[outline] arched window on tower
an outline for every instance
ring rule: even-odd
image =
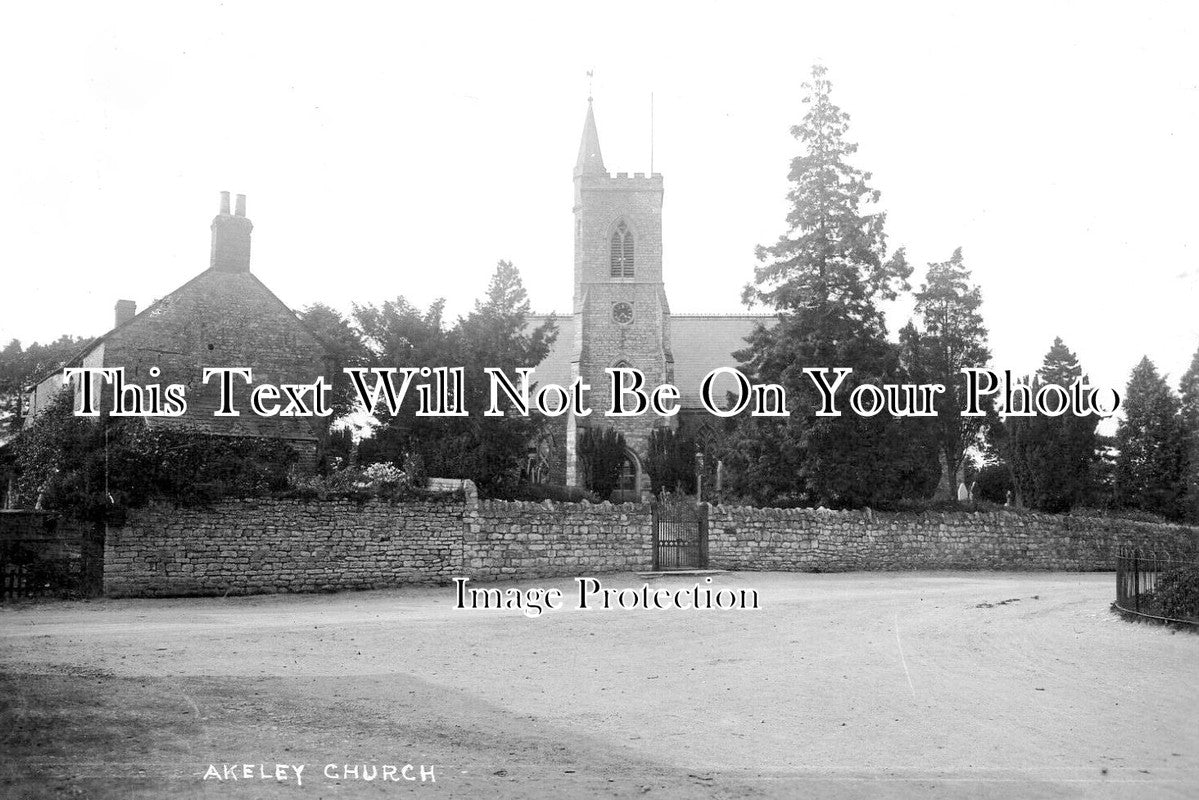
[[[634,278],[634,249],[633,236],[625,222],[621,220],[618,224],[612,236],[611,245],[611,277],[618,278]]]

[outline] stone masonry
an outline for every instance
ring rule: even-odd
[[[463,576],[485,579],[510,579],[645,570],[652,565],[652,514],[647,504],[610,504],[482,501],[464,517]]]
[[[125,527],[109,529],[105,545],[104,594],[114,596],[243,594],[368,589],[399,585],[447,582],[458,573],[462,558],[462,502],[415,502],[396,505],[384,502],[269,500],[233,500],[207,508],[152,507],[133,513]]]
[[[711,567],[735,570],[790,571],[913,570],[945,569],[1102,571],[1115,569],[1115,554],[1122,544],[1166,552],[1193,551],[1199,544],[1199,528],[1107,518],[1006,512],[978,513],[888,513],[815,509],[763,509],[719,506],[711,510],[709,518],[709,558]]]
[[[109,530],[105,544],[104,591],[109,596],[196,595],[326,591],[449,583],[455,576],[483,580],[513,580],[648,570],[652,564],[652,517],[649,505],[480,501],[468,481],[463,492],[421,502],[262,500],[227,501],[205,509],[155,506],[132,513],[126,527]],[[721,507],[709,508],[709,547],[711,567],[733,570],[804,571],[963,569],[1092,571],[1113,569],[1116,549],[1124,543],[1164,551],[1190,550],[1199,544],[1199,528],[1113,519],[1008,513],[889,514],[802,509],[788,510]]]

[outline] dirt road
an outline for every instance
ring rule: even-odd
[[[1199,636],[1121,621],[1109,612],[1112,575],[944,573],[836,574],[735,573],[717,577],[717,586],[756,588],[763,608],[757,611],[573,611],[574,583],[566,579],[495,585],[562,588],[567,608],[531,619],[516,611],[456,611],[452,586],[336,595],[48,603],[0,609],[0,795],[7,797],[161,798],[556,797],[720,798],[725,797],[954,797],[1194,797],[1199,791]],[[641,586],[637,575],[603,577],[607,586]],[[671,578],[655,586],[691,586],[696,578]]]

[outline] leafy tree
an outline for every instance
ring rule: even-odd
[[[1184,374],[1180,384],[1181,404],[1180,411],[1186,446],[1185,490],[1186,496],[1186,511],[1190,521],[1199,523],[1199,352],[1197,350],[1188,369]]]
[[[800,477],[805,465],[804,460],[805,451],[801,443],[801,426],[788,419],[753,417],[739,417],[728,436],[722,458],[726,467],[725,488],[727,496],[744,498],[758,506],[790,507],[802,505],[810,501],[806,482]]]
[[[993,427],[994,440],[1010,469],[1017,505],[1058,514],[1082,505],[1093,505],[1099,502],[1095,490],[1102,473],[1096,415],[1080,417],[1068,412],[1059,416],[1038,415],[1029,417],[1008,415],[1001,425]],[[1035,377],[1028,381],[1034,393],[1048,383],[1067,388],[1077,380],[1086,380],[1076,356],[1058,336],[1054,341]]]
[[[13,338],[0,352],[0,429],[19,430],[23,422],[22,414],[24,410],[22,406],[25,388],[78,353],[90,339],[86,337],[76,337],[65,335],[47,344],[32,343],[26,350],[19,341]]]
[[[916,295],[915,313],[921,320],[923,329],[914,340],[909,331],[906,338],[911,342],[908,351],[924,382],[942,384],[946,391],[936,397],[935,437],[941,471],[938,499],[951,501],[955,498],[967,451],[978,442],[987,417],[963,417],[960,412],[966,405],[966,386],[963,368],[984,366],[990,359],[986,330],[980,310],[982,301],[980,289],[971,284],[971,276],[963,261],[961,248],[957,248],[948,261],[930,264],[925,283]]]
[[[423,312],[401,296],[377,306],[370,304],[354,305],[352,316],[357,330],[370,353],[372,365],[383,367],[412,366],[445,366],[451,363],[444,360],[448,352],[448,336],[443,319],[445,300],[439,298]]]
[[[355,328],[368,350],[370,367],[393,368],[402,366],[429,367],[457,365],[450,359],[449,337],[443,322],[444,300],[438,299],[424,312],[401,296],[377,306],[372,304],[354,305],[352,316]],[[359,442],[359,463],[391,463],[400,466],[410,449],[421,449],[423,425],[428,419],[416,417],[409,399],[396,416],[390,416],[380,400],[381,408],[371,409],[381,421],[370,437]]]
[[[1010,470],[1008,466],[1001,462],[993,462],[982,465],[975,480],[974,497],[978,500],[982,500],[997,504],[1006,504],[1012,489]]]
[[[546,356],[558,333],[553,319],[530,331],[526,330],[530,307],[527,294],[516,268],[510,262],[500,261],[485,294],[471,313],[447,330],[442,321],[443,301],[438,301],[423,313],[402,298],[377,306],[356,306],[354,316],[375,363],[380,366],[464,367],[465,417],[418,417],[411,402],[360,445],[360,461],[387,460],[402,465],[404,454],[419,453],[430,476],[472,478],[486,497],[511,491],[519,480],[520,468],[530,442],[534,440],[542,422],[538,418],[515,415],[488,417],[483,414],[490,404],[489,382],[483,368],[500,368],[515,382],[517,368],[535,368]]]
[[[618,485],[619,478],[626,456],[626,445],[624,436],[611,427],[587,427],[580,430],[577,442],[578,460],[582,470],[585,487],[604,499],[609,498]]]
[[[326,377],[332,385],[331,400],[332,414],[329,419],[331,423],[358,409],[357,397],[350,377],[344,372],[344,368],[364,365],[369,362],[370,354],[362,335],[342,313],[323,303],[317,303],[309,306],[299,313],[302,322],[320,341],[325,348],[327,356]]]
[[[674,492],[680,486],[685,493],[691,491],[690,486],[694,483],[696,444],[676,430],[668,428],[658,428],[653,430],[649,439],[646,461],[646,471],[650,477],[652,492],[657,493],[663,489]]]
[[[1179,518],[1183,512],[1185,444],[1184,430],[1179,417],[1179,400],[1148,358],[1144,357],[1132,372],[1124,400],[1125,418],[1117,430],[1116,445],[1118,452],[1114,479],[1116,502],[1123,507],[1138,509],[1170,518]]]
[[[0,432],[9,427],[17,428],[21,423],[20,413],[24,387],[24,378],[23,349],[19,340],[13,339],[0,352]]]
[[[897,349],[886,340],[885,320],[877,302],[894,298],[905,289],[911,270],[900,250],[888,258],[884,231],[885,214],[875,208],[880,194],[869,185],[871,175],[848,163],[858,147],[845,139],[850,117],[831,100],[831,84],[823,66],[814,66],[807,88],[805,117],[791,132],[805,148],[791,163],[787,230],[774,245],[758,247],[754,284],[746,287],[743,297],[747,303],[761,303],[777,311],[777,324],[753,331],[746,349],[735,354],[753,380],[784,385],[792,412],[786,420],[745,419],[735,437],[743,456],[730,460],[730,491],[767,487],[778,498],[843,506],[875,504],[900,494],[899,462],[909,457],[902,429],[884,413],[870,418],[844,412],[841,417],[816,417],[820,396],[802,368],[848,366],[855,372],[841,387],[846,393],[862,382],[885,383],[898,372]]]
[[[456,331],[464,349],[482,365],[504,369],[515,380],[514,370],[519,367],[535,367],[546,357],[557,336],[556,322],[551,320],[526,333],[526,325],[531,309],[527,293],[517,268],[510,261],[500,261],[490,281],[485,298],[476,302],[474,312],[459,322]],[[488,395],[487,391],[480,389],[479,396]]]

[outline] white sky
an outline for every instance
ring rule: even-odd
[[[1146,352],[1176,382],[1199,344],[1199,258],[1195,245],[1199,155],[1199,14],[1193,4],[737,3],[607,3],[567,4],[251,4],[10,6],[0,36],[5,112],[0,132],[0,213],[5,275],[0,287],[0,342],[100,333],[111,326],[113,302],[127,296],[143,307],[207,267],[210,222],[221,190],[248,194],[255,272],[293,308],[320,300],[342,308],[403,294],[421,304],[445,294],[452,315],[466,311],[483,290],[497,259],[512,259],[522,271],[536,311],[567,310],[571,293],[571,174],[586,106],[587,69],[594,69],[597,120],[606,164],[612,172],[650,170],[650,93],[655,94],[655,169],[665,174],[665,277],[673,311],[735,311],[754,265],[753,248],[782,234],[788,164],[798,147],[788,130],[803,114],[800,85],[817,58],[829,66],[836,101],[852,115],[851,136],[888,209],[891,244],[906,246],[919,272],[960,245],[983,290],[997,368],[1035,370],[1055,335],[1064,336],[1098,384],[1123,386],[1135,361]],[[902,307],[890,318],[893,332],[907,319]]]

